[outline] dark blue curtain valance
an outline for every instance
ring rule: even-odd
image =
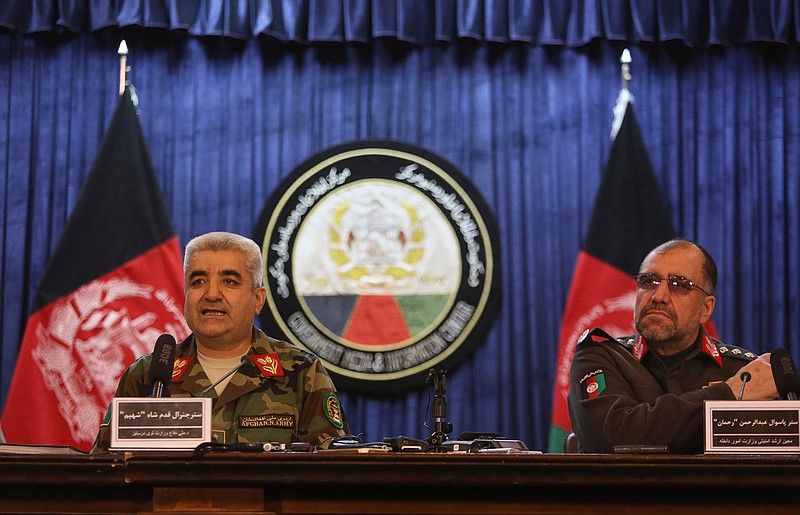
[[[379,38],[391,38],[415,44],[427,44],[464,38],[495,42],[525,42],[537,44],[581,47],[596,39],[601,39],[634,43],[674,41],[692,47],[757,43],[795,44],[800,38],[800,0],[191,0],[7,0],[0,5],[0,26],[24,34],[47,32],[85,33],[108,29],[135,27],[181,31],[197,36],[216,36],[246,39],[264,36],[284,42],[308,43],[325,42],[366,42]]]

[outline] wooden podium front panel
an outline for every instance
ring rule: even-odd
[[[44,455],[0,454],[0,513],[135,513],[152,508],[151,487],[146,486],[124,485],[125,464],[123,456],[111,454],[95,455],[72,455],[66,454]]]
[[[246,513],[251,514],[264,513],[264,489],[257,487],[244,488],[182,487],[154,487],[153,492],[153,513],[175,512],[188,513]]]
[[[157,476],[168,469],[173,482],[195,485],[203,483],[213,487],[259,485],[264,487],[264,511],[278,513],[388,513],[454,515],[502,513],[613,513],[628,514],[651,513],[751,514],[763,511],[765,505],[769,505],[771,514],[797,513],[800,494],[800,460],[794,457],[550,455],[414,454],[410,453],[368,454],[318,452],[290,454],[211,454],[197,460],[175,458],[166,459],[153,455],[135,455],[127,461],[127,479],[132,485]]]
[[[797,513],[800,502],[800,459],[796,456],[676,456],[427,454],[407,453],[365,454],[326,452],[301,453],[209,454],[195,460],[190,453],[137,452],[120,455],[64,456],[0,456],[0,512],[31,513],[273,513],[277,514],[366,513],[457,515],[503,513],[556,513],[560,515],[594,513],[691,513],[710,514]]]

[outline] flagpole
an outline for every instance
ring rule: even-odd
[[[620,56],[621,70],[621,76],[622,86],[615,106],[613,110],[614,116],[614,120],[612,124],[611,136],[611,140],[614,140],[620,127],[629,103],[633,103],[633,96],[630,92],[629,88],[629,84],[632,78],[630,67],[632,61],[630,51],[626,47]]]
[[[127,82],[127,78],[126,75],[129,70],[126,63],[128,50],[125,40],[123,39],[120,44],[118,48],[118,54],[120,57],[119,82],[119,94],[121,97],[124,93]]]

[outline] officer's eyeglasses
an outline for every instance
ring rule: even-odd
[[[668,286],[671,295],[675,295],[682,296],[687,295],[695,288],[708,296],[712,295],[690,280],[682,276],[670,275],[666,278]],[[638,288],[645,291],[652,291],[656,290],[664,279],[660,276],[654,273],[641,273],[634,276]]]

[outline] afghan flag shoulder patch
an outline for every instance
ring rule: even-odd
[[[605,377],[602,370],[597,370],[586,375],[581,382],[583,384],[585,393],[587,394],[588,398],[595,398],[606,389],[606,384]]]

